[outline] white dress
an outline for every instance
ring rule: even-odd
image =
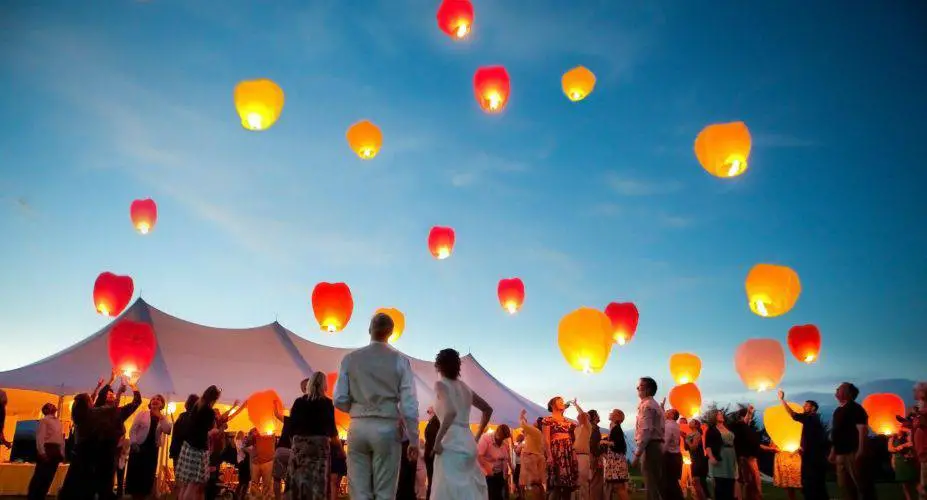
[[[472,392],[466,384],[458,380],[454,381],[443,378],[436,383],[435,392],[438,396],[435,405],[436,413],[440,419],[449,407],[456,409],[456,418],[444,436],[441,442],[443,449],[441,454],[435,456],[431,499],[436,500],[484,500],[488,498],[488,491],[485,476],[477,463],[477,446],[469,425],[469,416],[472,403]],[[447,389],[447,399],[443,399],[437,385],[444,385]]]

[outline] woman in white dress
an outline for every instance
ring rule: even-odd
[[[435,385],[436,402],[435,409],[440,422],[440,427],[436,437],[434,448],[435,459],[431,496],[433,500],[455,500],[488,499],[488,493],[486,479],[477,462],[477,443],[488,425],[493,410],[484,400],[459,379],[461,363],[459,353],[452,349],[444,349],[438,353],[435,362],[436,369],[441,376]],[[469,426],[469,417],[471,405],[483,412],[478,434],[474,437]]]

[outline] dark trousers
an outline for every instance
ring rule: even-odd
[[[496,473],[486,477],[486,479],[488,490],[488,500],[505,500],[506,483],[504,474],[500,472],[501,473]]]
[[[432,480],[434,468],[434,457],[433,455],[430,457],[426,456],[425,461],[427,480],[426,500],[430,500],[430,496],[432,487]]]
[[[416,500],[415,489],[415,478],[417,463],[407,460],[407,453],[409,442],[402,442],[402,448],[400,464],[400,469],[397,489],[396,500]]]
[[[125,488],[124,490],[125,474],[125,468],[117,468],[116,473],[116,498],[121,498],[124,496]]]
[[[827,466],[825,461],[822,457],[819,461],[807,460],[803,460],[801,467],[802,493],[805,500],[829,500],[829,496],[826,484],[826,474]]]
[[[734,500],[734,496],[735,480],[730,478],[714,478],[715,486],[715,493],[714,500]]]
[[[682,455],[679,453],[663,453],[663,462],[663,500],[683,500],[684,498],[680,485],[680,481],[682,477],[683,465]]]
[[[28,487],[28,500],[40,500],[45,498],[57,472],[58,466],[61,462],[60,457],[54,458],[50,457],[45,460],[38,458],[33,474]]]

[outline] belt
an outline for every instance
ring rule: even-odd
[[[575,452],[576,455],[590,455],[590,453],[586,452]]]

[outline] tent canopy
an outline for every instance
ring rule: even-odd
[[[98,378],[111,372],[107,341],[109,331],[119,320],[125,318],[150,324],[154,330],[158,345],[153,362],[138,384],[144,397],[159,393],[174,401],[182,401],[191,393],[199,394],[213,382],[222,389],[222,402],[243,401],[254,392],[271,388],[277,391],[287,404],[300,395],[299,382],[316,371],[337,372],[343,356],[352,350],[321,345],[302,338],[276,322],[260,327],[241,329],[214,328],[193,323],[170,315],[151,306],[140,298],[118,318],[99,331],[71,347],[30,365],[0,373],[0,388],[31,390],[61,396],[90,391]],[[461,379],[491,404],[494,410],[492,421],[497,424],[518,425],[520,411],[526,408],[530,422],[546,413],[543,408],[511,390],[496,379],[469,354],[462,358]],[[438,376],[431,362],[407,356],[414,372],[421,419],[425,421],[427,408],[435,401],[433,388]],[[480,413],[473,408],[470,418],[473,423],[479,422]]]

